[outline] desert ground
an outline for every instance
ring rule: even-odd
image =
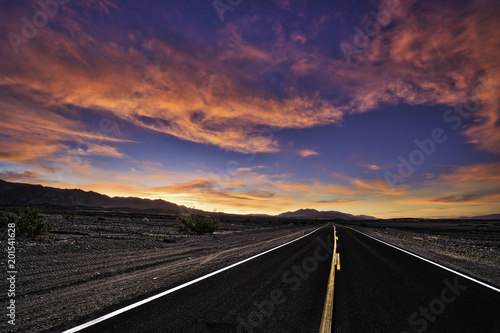
[[[288,220],[260,217],[241,217],[222,215],[220,229],[213,234],[187,236],[176,231],[175,215],[152,211],[135,211],[121,210],[44,208],[43,215],[53,223],[53,229],[47,235],[34,239],[17,239],[18,278],[16,288],[16,332],[35,332],[48,331],[59,332],[121,306],[175,286],[289,241],[333,221],[318,221]],[[465,221],[460,222],[438,221],[381,221],[337,222],[345,224],[495,285],[500,286],[500,221]],[[7,293],[0,293],[2,308],[7,302]],[[6,254],[7,243],[5,235],[0,241],[2,248]],[[0,329],[4,331],[12,329],[3,320]],[[1,260],[1,269],[7,272],[6,261]]]

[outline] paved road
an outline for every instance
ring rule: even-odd
[[[331,250],[333,227],[321,229],[312,234],[297,241],[197,283],[83,330],[84,332],[246,332],[317,332],[320,325],[331,261]]]
[[[337,227],[339,252],[341,256],[342,271],[336,274],[334,312],[334,332],[500,332],[500,293],[492,290],[360,234],[350,229]]]
[[[185,288],[85,329],[84,332],[286,332],[318,332],[332,256],[328,253],[332,232],[332,227],[321,229],[307,237]],[[344,227],[337,227],[342,270],[335,275],[334,332],[500,332],[500,293],[404,253]]]

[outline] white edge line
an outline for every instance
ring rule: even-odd
[[[411,255],[422,260],[432,264],[446,270],[465,278],[484,286],[493,290],[500,293],[500,289],[497,288],[481,281],[471,277],[447,267],[430,260],[408,251],[386,242],[369,235],[365,233],[350,227],[348,227],[348,228],[366,236],[382,243],[389,246]]]
[[[186,287],[208,278],[229,269],[249,261],[270,252],[287,245],[299,240],[312,234],[323,227],[321,227],[314,230],[309,233],[298,238],[263,252],[241,261],[208,274],[165,291],[117,310],[70,329],[63,332],[64,333],[70,333],[77,332],[81,330],[113,317],[149,302]]]

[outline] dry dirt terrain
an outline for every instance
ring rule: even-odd
[[[413,222],[399,221],[393,222],[381,221],[352,223],[357,229],[377,238],[412,252],[500,288],[500,221],[477,221],[463,220],[461,221],[417,221]]]
[[[173,217],[154,214],[105,213],[88,212],[69,220],[65,219],[62,214],[50,214],[46,217],[54,223],[53,231],[41,238],[28,240],[18,239],[16,295],[16,323],[15,332],[61,331],[94,316],[96,312],[112,309],[120,304],[137,300],[147,295],[170,288],[299,237],[317,228],[323,224],[295,224],[284,221],[222,221],[221,227],[216,233],[199,236],[185,236],[173,229],[177,223]],[[0,332],[11,331],[12,327],[2,320]],[[6,292],[1,292],[0,299],[3,310],[7,303]],[[6,240],[0,240],[5,254]],[[7,271],[6,264],[2,259],[2,271]]]

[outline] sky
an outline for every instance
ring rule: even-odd
[[[469,216],[500,213],[500,2],[491,0],[450,1],[402,0],[363,1],[249,0],[136,1],[116,0],[0,1],[0,179],[63,188],[80,188],[114,196],[132,196],[165,200],[211,212],[275,214],[305,208],[370,215],[382,218],[411,217],[435,218]]]

